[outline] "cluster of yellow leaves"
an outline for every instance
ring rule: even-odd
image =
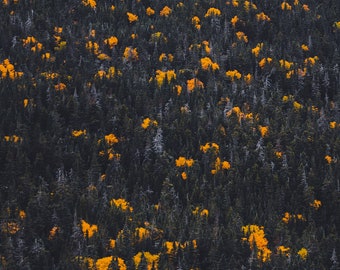
[[[125,61],[135,61],[139,59],[137,49],[138,48],[126,47],[123,54],[123,57]]]
[[[103,150],[99,151],[99,156],[103,156],[107,155],[107,159],[110,160],[120,160],[121,154],[115,152],[112,147],[110,148],[109,148],[105,151]]]
[[[246,43],[248,42],[248,38],[246,34],[245,36],[245,33],[241,31],[237,31],[239,32],[236,32],[236,35],[237,39]]]
[[[4,135],[4,140],[7,142],[12,142],[17,143],[22,141],[22,138],[20,136],[14,135],[8,136],[10,135],[6,135],[5,137]]]
[[[244,80],[247,85],[250,85],[253,79],[253,76],[249,73],[243,76]]]
[[[282,97],[282,101],[285,103],[290,102],[288,101],[292,102],[294,110],[297,111],[301,110],[303,107],[303,105],[298,102],[295,99],[294,101],[294,96],[292,95],[286,95]],[[314,111],[316,110],[317,112],[317,108],[314,106],[312,106],[312,110]]]
[[[125,199],[121,198],[118,198],[120,199],[114,199],[110,200],[110,206],[114,206],[124,212],[133,212],[133,207],[131,207],[129,201],[128,203]]]
[[[63,40],[62,39],[61,35],[62,33],[62,29],[63,31],[62,27],[54,27],[54,32],[55,32],[53,36],[55,41],[56,47],[54,47],[55,52],[56,51],[60,51],[64,49],[65,49],[65,48],[67,44],[67,42]]]
[[[89,270],[108,270],[112,268],[109,268],[113,260],[116,262],[118,266],[118,270],[127,270],[127,267],[123,259],[119,257],[109,256],[97,259],[96,262],[93,258],[89,257],[86,257],[79,256],[75,257],[75,259],[76,263],[77,261],[82,268],[82,269],[86,269],[82,267],[86,267]]]
[[[288,257],[289,257],[290,253],[290,248],[288,247],[286,247],[282,245],[281,245],[277,247],[277,252],[282,255],[284,255]]]
[[[287,224],[291,221],[293,220],[295,222],[297,221],[295,220],[306,221],[305,217],[301,214],[291,214],[288,212],[286,212],[285,211],[284,216],[281,220],[285,223]]]
[[[230,163],[227,161],[221,161],[220,157],[217,157],[214,163],[214,169],[211,170],[211,172],[213,175],[217,173],[219,171],[223,169],[224,170],[229,170],[231,167]]]
[[[152,34],[151,33],[150,41],[153,42],[158,42],[160,41],[167,42],[167,38],[165,36],[162,32],[156,32]]]
[[[328,164],[332,163],[333,159],[330,155],[326,155],[324,159],[325,159]]]
[[[175,85],[173,88],[173,90],[177,93],[178,97],[182,92],[182,88],[183,89],[181,85]]]
[[[266,58],[262,58],[259,62],[258,64],[260,68],[264,68],[265,66],[266,65],[272,63],[272,58],[268,57]]]
[[[200,22],[200,18],[197,16],[193,16],[195,17],[192,17],[191,21],[194,26],[197,30],[200,30],[201,28]]]
[[[250,9],[257,10],[257,6],[251,1],[246,1],[248,0],[244,1],[244,8],[247,13],[248,11],[249,13]]]
[[[255,57],[258,57],[261,49],[263,48],[263,43],[259,43],[255,46],[257,47],[254,47],[251,51],[253,55],[254,53]]]
[[[87,131],[86,130],[86,129],[82,130],[73,130],[72,132],[72,136],[75,137],[85,136]]]
[[[233,27],[235,28],[236,26],[236,24],[239,20],[238,16],[236,15],[230,20],[232,21],[230,21]]]
[[[331,129],[335,129],[338,125],[339,126],[336,121],[333,121],[329,122],[329,126]]]
[[[297,111],[303,108],[303,105],[296,101],[294,101],[293,104],[294,110]]]
[[[301,248],[297,253],[300,257],[302,260],[306,260],[308,255],[308,250],[305,248]]]
[[[282,97],[282,101],[286,103],[286,102],[291,101],[295,100],[294,99],[294,96],[292,95],[285,95]]]
[[[280,151],[275,151],[275,153],[274,151],[275,155],[278,159],[282,158],[283,153]]]
[[[20,210],[19,212],[19,216],[21,220],[25,219],[26,218],[26,214],[24,210]]]
[[[110,79],[114,78],[116,74],[116,70],[115,67],[111,66],[112,67],[109,67],[107,71],[103,70],[102,69],[97,72],[95,76],[96,77],[100,79],[107,78],[105,79]],[[118,75],[121,75],[121,73],[122,72],[118,71]]]
[[[170,83],[171,81],[176,79],[176,74],[174,70],[163,71],[161,70],[156,70],[156,74],[155,79],[159,88],[164,84],[164,80],[167,79],[167,82]]]
[[[109,134],[104,136],[104,139],[107,145],[112,146],[114,144],[115,144],[119,142],[118,138],[112,133]]]
[[[133,259],[136,269],[140,269],[138,268],[142,260],[142,258],[145,258],[147,265],[147,270],[158,269],[158,266],[160,254],[151,254],[150,252],[146,252],[142,251],[144,252],[138,252],[133,258]]]
[[[209,57],[205,57],[200,59],[201,66],[203,70],[207,70],[212,69],[210,70],[214,71],[219,69],[219,65],[215,62],[213,62]]]
[[[174,58],[175,57],[171,54],[167,54],[163,53],[159,56],[159,60],[160,62],[167,61],[172,62]]]
[[[221,16],[221,11],[219,9],[212,7],[208,9],[204,17],[219,16]]]
[[[319,59],[319,57],[317,56],[313,56],[315,57],[309,57],[304,60],[305,67],[306,66],[310,66],[310,67],[314,66]]]
[[[7,6],[8,4],[9,6],[10,1],[8,0],[4,0],[2,1],[3,5]],[[12,2],[15,4],[19,3],[19,0],[13,0]]]
[[[114,249],[116,246],[116,240],[114,239],[109,239],[109,244],[108,244],[110,249]]]
[[[225,72],[227,73],[225,73],[227,77],[228,78],[232,81],[235,81],[235,79],[240,79],[242,75],[241,74],[238,70],[234,69],[236,70],[229,70]]]
[[[88,6],[92,8],[93,9],[95,9],[97,4],[95,0],[82,0],[82,4],[85,6]]]
[[[57,91],[62,91],[66,89],[67,88],[66,84],[65,84],[61,82],[59,83],[54,85],[54,89]]]
[[[113,256],[107,256],[109,257],[104,257],[97,260],[95,264],[97,270],[108,270],[113,258]]]
[[[48,80],[52,80],[59,77],[59,74],[58,73],[50,72],[42,72],[40,75],[46,79]]]
[[[214,151],[214,153],[218,153],[219,151],[219,145],[217,143],[213,142],[208,142],[204,145],[201,145],[200,148],[200,150],[204,152],[205,153],[207,153],[210,149]]]
[[[106,149],[106,153],[103,149],[99,152],[99,156],[105,156],[105,152],[107,155],[108,160],[114,160],[112,159],[119,160],[120,158],[120,154],[116,153],[112,147],[115,144],[119,142],[118,138],[112,133],[111,133],[104,136],[104,140],[106,146],[110,146],[108,147],[110,148]],[[99,138],[98,143],[99,145],[103,140]]]
[[[242,230],[245,237],[241,239],[248,242],[251,250],[257,249],[257,258],[263,262],[266,262],[270,260],[270,258],[272,251],[267,247],[268,243],[268,241],[265,237],[264,228],[263,226],[253,225],[245,225],[247,226],[242,226]]]
[[[292,69],[290,68],[295,64],[292,62],[290,62],[286,60],[282,59],[279,60],[280,67],[284,68],[286,70]]]
[[[181,178],[184,180],[187,180],[188,176],[186,172],[182,172],[181,174]]]
[[[192,158],[190,159],[186,159],[185,157],[181,156],[179,158],[175,160],[177,168],[178,167],[190,167],[194,164],[194,160]],[[187,176],[188,177],[186,172],[182,172],[181,174],[181,178],[184,180],[187,180]]]
[[[98,43],[90,40],[91,41],[87,41],[85,47],[86,45],[86,49],[92,52],[96,55],[100,54],[99,53],[99,47]]]
[[[309,51],[309,47],[307,45],[303,44],[302,43],[301,48],[303,51]]]
[[[152,120],[148,117],[144,119],[143,120],[141,124],[141,126],[143,129],[147,129],[150,125],[154,126],[158,126],[158,122],[156,120]]]
[[[28,38],[22,39],[23,45],[25,47],[26,47],[30,46],[30,50],[33,52],[38,52],[42,50],[43,46],[43,44],[39,42],[38,41],[35,37],[31,36],[26,37]]]
[[[204,217],[208,217],[209,213],[209,210],[204,208],[204,209],[199,208],[201,207],[196,207],[192,212],[193,215],[198,216]]]
[[[53,240],[55,237],[57,233],[60,229],[58,226],[54,226],[54,228],[53,226],[49,233],[48,239],[51,240]]]
[[[93,237],[94,233],[98,232],[98,226],[94,224],[92,225],[91,225],[84,220],[82,218],[81,223],[81,229],[83,233],[84,237],[88,237],[89,238]]]
[[[20,227],[18,223],[14,222],[6,222],[8,223],[3,223],[1,227],[1,231],[5,233],[12,234],[12,235],[17,233],[20,229]]]
[[[130,23],[132,23],[138,21],[138,16],[130,12],[127,12],[126,14]]]
[[[42,59],[50,62],[54,62],[55,61],[55,57],[51,57],[51,53],[50,52],[46,52],[42,54],[41,57]]]
[[[270,17],[263,12],[256,14],[256,17],[257,21],[269,21],[271,20]]]
[[[17,78],[20,78],[22,75],[23,77],[23,72],[19,72],[15,71],[14,65],[10,63],[10,60],[8,59],[4,59],[0,65],[1,78],[5,78],[9,77],[12,81],[13,80]]]
[[[164,244],[164,246],[166,250],[166,254],[173,255],[177,253],[180,249],[183,250],[190,246],[192,246],[195,250],[197,247],[197,242],[195,239],[191,241],[186,241],[183,243],[181,243],[177,241],[166,241]]]
[[[192,158],[188,159],[184,158],[186,157],[181,156],[174,162],[176,162],[176,166],[179,167],[183,167],[185,166],[190,167],[194,164],[194,160]]]
[[[203,82],[196,78],[192,78],[194,79],[187,80],[187,90],[188,92],[192,92],[195,90],[193,89],[202,88],[200,89],[204,88],[204,86]]]
[[[269,129],[269,127],[267,126],[258,125],[260,126],[258,128],[260,132],[262,138],[268,135]]]
[[[167,17],[172,13],[172,9],[170,7],[166,6],[164,6],[162,10],[160,12],[160,16]]]
[[[151,16],[155,14],[155,10],[150,7],[149,6],[146,10],[146,14],[149,16]]]
[[[209,46],[209,41],[205,40],[201,42],[203,43],[202,44],[205,51],[205,53],[209,55],[211,51],[210,44]]]
[[[316,198],[311,204],[310,202],[310,206],[314,208],[316,210],[317,210],[322,206],[322,202],[320,200],[316,200]]]
[[[135,237],[139,240],[137,241],[142,241],[148,238],[150,238],[150,231],[147,229],[143,227],[139,227],[135,229]]]
[[[285,1],[281,3],[281,9],[284,10],[291,10],[292,8],[292,6],[288,3]]]
[[[237,106],[235,106],[226,113],[226,116],[229,117],[234,114],[236,115],[240,123],[242,119],[247,120],[253,120],[253,113],[249,112],[250,113],[245,113],[241,111],[241,109]]]
[[[338,22],[334,22],[334,26],[338,31],[340,28],[340,21],[336,21]]]

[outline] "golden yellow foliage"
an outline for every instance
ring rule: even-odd
[[[126,47],[123,54],[123,57],[125,61],[137,60],[139,59],[137,49],[138,48]]]
[[[258,127],[262,138],[263,137],[264,137],[268,135],[268,130],[269,130],[268,126],[263,126],[259,125],[259,127]]]
[[[72,132],[72,136],[75,137],[85,136],[87,131],[86,130],[86,129],[82,130],[73,130]]]
[[[204,88],[204,86],[203,82],[202,82],[196,78],[192,78],[194,79],[187,80],[187,88],[188,92],[193,92],[195,88]]]
[[[160,12],[160,16],[168,17],[172,12],[172,9],[167,6],[164,6],[162,10]]]
[[[263,12],[256,14],[256,17],[257,21],[269,21],[271,20],[270,17]]]
[[[138,16],[130,12],[127,12],[126,14],[130,23],[132,23],[138,21]]]
[[[241,31],[237,31],[239,32],[236,32],[236,36],[238,40],[243,41],[246,43],[248,42],[248,38],[246,34],[245,36],[245,33]]]
[[[119,139],[118,141],[117,137],[112,133],[109,134],[104,136],[105,140],[106,143],[111,146],[112,145],[118,143]]]
[[[89,238],[93,237],[94,233],[98,232],[98,226],[96,225],[91,225],[84,220],[82,218],[81,223],[81,229],[83,233],[84,237],[88,237]]]
[[[155,14],[155,10],[150,7],[149,6],[146,10],[146,14],[149,16],[151,16]]]
[[[54,86],[55,90],[58,91],[62,91],[66,89],[67,87],[65,84],[60,82],[61,83],[59,83],[55,85]]]
[[[314,208],[316,210],[317,210],[322,206],[322,202],[320,200],[316,200],[316,198],[311,204],[310,202],[310,206]]]
[[[281,245],[277,247],[277,252],[282,255],[284,255],[288,257],[290,254],[290,248],[288,247],[286,247],[282,245]]]
[[[265,237],[264,228],[263,226],[253,225],[245,225],[247,226],[242,226],[242,230],[245,237],[249,237],[246,239],[248,242],[251,250],[257,249],[257,258],[263,262],[269,261],[271,256],[271,250],[267,247],[268,243],[268,241]]]
[[[208,9],[204,17],[216,16],[220,16],[221,15],[221,11],[219,9],[211,7],[211,8]]]
[[[329,165],[332,161],[332,157],[328,155],[326,155],[324,159],[326,160]]]
[[[109,49],[113,49],[115,45],[116,46],[118,43],[118,38],[114,36],[112,36],[104,40],[104,44],[108,45],[111,48]]]
[[[120,199],[113,199],[110,201],[110,205],[113,206],[114,206],[119,209],[123,211],[124,212],[128,212],[126,211],[133,212],[133,207],[131,207],[129,201],[128,203],[125,199],[121,198],[118,198]]]
[[[300,257],[302,260],[306,260],[308,255],[308,250],[305,248],[301,248],[297,253]]]
[[[238,70],[234,69],[236,70],[229,70],[225,72],[227,73],[225,73],[228,78],[232,81],[234,81],[236,79],[240,79],[242,75],[241,74]]]

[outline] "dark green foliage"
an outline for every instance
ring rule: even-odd
[[[248,11],[243,0],[229,2],[200,0],[174,1],[98,1],[95,9],[84,5],[81,0],[49,1],[7,0],[0,3],[0,164],[0,269],[94,269],[98,259],[113,256],[109,269],[123,269],[118,260],[123,259],[127,269],[135,269],[134,255],[143,252],[138,269],[339,269],[340,239],[340,182],[339,46],[340,42],[339,1],[287,1],[293,10],[283,10],[281,1],[252,1]],[[251,246],[242,231],[242,227],[251,224],[263,226],[271,259],[264,262],[256,252],[261,250],[260,245]],[[219,65],[219,69],[204,68],[201,61],[206,56]],[[172,70],[177,75],[172,79],[165,77],[160,84],[155,74]],[[129,46],[137,49],[139,59],[123,56]],[[188,90],[187,83],[195,77],[205,85]],[[4,71],[6,58],[21,75]],[[175,165],[179,157],[195,160],[192,165]],[[219,8],[221,16],[204,16],[210,7]],[[119,43],[111,47],[103,41],[112,36],[117,37]],[[173,10],[169,17],[161,16],[160,11],[167,5]],[[126,12],[138,14],[138,22],[129,22]],[[123,197],[128,204],[126,209],[112,201]],[[237,70],[241,77],[233,80],[225,72]],[[279,246],[289,247],[289,257],[278,252]],[[146,252],[160,257],[152,263],[148,262]],[[260,43],[264,43],[257,57],[251,50]],[[194,15],[199,17],[200,30],[191,22]],[[261,12],[269,16],[271,21],[256,19]],[[297,252],[306,247],[308,254],[305,260]],[[110,142],[105,136],[113,133],[118,141]],[[248,37],[247,42],[236,36],[241,31]],[[90,226],[88,232],[82,231],[82,220]],[[99,49],[89,48],[89,41],[98,43]],[[147,15],[146,10],[150,5],[155,11],[154,15]],[[147,117],[151,122],[147,128],[140,126]],[[292,67],[288,68],[279,60],[291,61]],[[228,161],[231,167],[222,169],[222,161]],[[261,135],[261,127],[268,127],[268,133]],[[146,235],[139,235],[138,227],[146,230]],[[36,41],[24,43],[28,37],[34,37]],[[114,67],[114,75],[109,75],[109,67]],[[98,59],[103,52],[109,59]],[[233,24],[231,20],[235,15],[239,20]],[[260,66],[261,59],[268,59],[264,65]],[[96,224],[99,229],[89,234]],[[251,74],[251,80],[246,82],[247,74]],[[107,72],[101,78],[99,71]],[[160,61],[162,52],[167,56]],[[303,43],[309,50],[301,49]]]

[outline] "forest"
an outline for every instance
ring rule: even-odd
[[[340,48],[340,1],[336,0],[181,0],[0,0],[0,269],[9,270],[110,270],[118,270],[293,269],[340,269]]]

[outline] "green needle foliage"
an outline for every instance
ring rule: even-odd
[[[0,0],[0,269],[189,269],[339,269],[340,232],[340,129],[339,88],[340,1],[287,0],[257,1],[238,0],[224,1],[190,0],[181,1],[112,0],[64,0]]]

